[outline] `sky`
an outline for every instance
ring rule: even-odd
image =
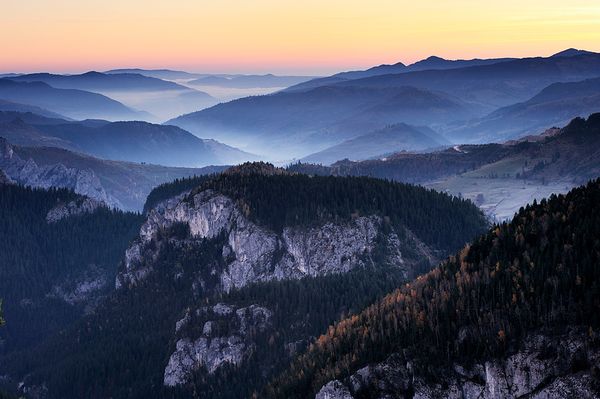
[[[451,58],[546,56],[570,47],[600,51],[600,1],[596,0],[388,0],[304,0],[300,1],[262,0],[0,0],[0,72],[78,72],[126,67],[183,69],[196,72],[305,74],[318,75],[400,61],[408,63],[433,55]]]

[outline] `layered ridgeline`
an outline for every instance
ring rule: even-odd
[[[0,111],[0,136],[14,144],[26,146],[50,146],[63,148],[106,159],[184,167],[201,167],[209,165],[229,165],[258,159],[257,157],[210,139],[201,139],[184,130],[174,126],[163,125],[132,121],[112,122],[101,120],[87,120],[77,122],[45,117],[31,113],[23,113],[11,111]]]
[[[423,185],[470,199],[491,215],[504,219],[512,217],[519,208],[527,203],[547,197],[552,193],[563,193],[600,175],[600,154],[597,149],[600,145],[600,114],[592,114],[587,119],[576,118],[561,129],[550,129],[542,134],[500,144],[468,145],[458,145],[444,150],[427,153],[395,153],[382,158],[357,162],[342,160],[328,167],[317,165],[295,164],[288,168],[292,171],[314,174],[337,175],[370,176]]]
[[[600,240],[600,179],[565,195],[555,196],[522,209],[511,222],[498,225],[427,274],[395,291],[357,315],[344,320],[332,327],[295,361],[289,370],[273,381],[268,390],[268,397],[289,398],[361,398],[460,397],[464,398],[557,397],[598,397],[599,326],[598,307]]]
[[[4,355],[39,343],[43,339],[68,325],[95,307],[98,301],[114,287],[113,283],[120,257],[142,222],[141,215],[108,210],[103,204],[64,189],[32,189],[4,182],[0,179],[0,276],[0,292],[6,325],[0,329],[0,355]]]
[[[195,111],[217,103],[216,99],[204,92],[169,81],[132,72],[122,73],[103,73],[91,71],[86,73],[75,75],[62,75],[43,73],[26,74],[5,78],[18,83],[27,82],[38,84],[43,83],[64,91],[67,89],[97,93],[111,98],[136,109],[146,111],[139,113],[136,119],[160,121],[188,112]],[[22,98],[23,102],[34,103],[35,99]],[[95,116],[88,115],[77,119],[91,118]],[[110,115],[104,118],[114,120]],[[87,115],[81,111],[80,115]],[[53,107],[49,103],[47,107]]]
[[[487,227],[482,214],[469,202],[417,187],[365,178],[311,177],[289,173],[266,164],[246,164],[204,181],[190,191],[186,181],[158,189],[139,236],[128,249],[116,279],[117,292],[74,328],[47,342],[30,355],[13,362],[5,372],[16,381],[24,380],[23,390],[47,387],[48,397],[72,398],[77,397],[195,397],[232,398],[248,397],[264,385],[331,323],[357,311],[408,279],[429,268],[432,261],[461,246]],[[181,190],[183,194],[168,200],[162,199]]]
[[[103,202],[109,206],[125,210],[140,211],[149,192],[158,185],[177,178],[221,172],[226,167],[185,168],[117,161],[105,160],[60,148],[35,146],[15,146],[0,136],[0,169],[13,181],[26,186],[45,188],[55,187],[68,188],[78,193]],[[28,127],[13,133],[27,135]]]

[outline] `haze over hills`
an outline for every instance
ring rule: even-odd
[[[362,160],[384,155],[400,151],[417,151],[430,150],[450,144],[447,140],[430,129],[425,127],[416,127],[404,124],[395,124],[351,139],[301,159],[302,162],[323,164],[327,165],[343,159]]]
[[[217,100],[208,94],[176,83],[135,73],[103,73],[93,71],[82,74],[76,75],[60,75],[44,73],[28,74],[9,78],[15,81],[33,82],[40,81],[57,88],[68,88],[86,90],[106,95],[137,109],[143,110],[154,116],[143,118],[147,120],[158,121],[216,104]]]
[[[312,76],[276,76],[272,74],[268,74],[264,75],[244,75],[222,76],[217,76],[213,75],[200,78],[186,82],[191,85],[208,86],[213,86],[233,88],[279,88],[288,87],[312,79]]]
[[[147,118],[147,114],[132,109],[104,95],[76,89],[59,89],[42,82],[19,82],[4,78],[0,80],[0,99],[12,102],[24,104],[45,109],[52,112],[60,114],[73,119],[83,119],[94,118],[110,120],[133,120]]]
[[[288,158],[303,156],[379,128],[402,121],[408,124],[417,124],[425,120],[431,123],[468,118],[476,114],[471,105],[446,94],[408,87],[384,88],[366,88],[358,87],[321,87],[306,92],[292,93],[283,92],[270,95],[245,98],[218,105],[205,110],[179,117],[167,122],[181,127],[195,134],[213,137],[225,143],[234,143],[241,148],[275,157],[285,153]]]
[[[227,165],[257,159],[254,155],[233,148],[210,139],[201,139],[182,129],[172,126],[130,121],[122,122],[111,122],[99,120],[89,120],[78,122],[41,117],[30,113],[0,112],[0,135],[8,139],[11,143],[28,146],[54,146],[88,154],[105,159],[158,164],[167,166],[198,167],[213,165]]]
[[[0,290],[0,399],[4,389],[26,399],[139,398],[409,399],[413,398],[510,399],[594,398],[600,395],[600,344],[597,291],[598,282],[600,171],[600,53],[568,48],[549,57],[448,60],[433,56],[409,65],[399,63],[316,78],[289,75],[199,74],[180,70],[135,68],[77,74],[11,74],[0,79]],[[245,59],[227,67],[228,71],[252,64]],[[194,65],[170,58],[170,65]],[[195,59],[204,66],[217,61]]]
[[[157,165],[105,160],[55,147],[39,147],[15,146],[0,137],[0,167],[13,181],[27,186],[47,188],[52,187],[68,188],[80,194],[102,201],[112,207],[116,207],[124,210],[141,211],[148,194],[152,189],[160,184],[179,178],[220,172],[225,167],[184,168],[168,167]]]
[[[501,108],[482,118],[473,120],[455,127],[444,129],[443,134],[447,137],[452,137],[455,142],[497,142],[530,134],[555,126],[562,126],[575,117],[584,117],[600,110],[600,77],[577,82],[559,83],[553,83],[525,102],[515,104]]]
[[[179,80],[185,80],[196,79],[204,75],[200,74],[192,73],[178,70],[162,69],[153,69],[131,68],[123,68],[119,69],[114,69],[102,72],[108,74],[139,74],[145,76],[166,80],[176,81]]]
[[[553,193],[562,193],[600,175],[600,114],[592,114],[587,120],[579,118],[572,121],[562,129],[557,129],[541,136],[503,144],[463,145],[430,153],[399,153],[387,156],[383,159],[369,160],[359,162],[341,161],[327,167],[301,164],[292,166],[291,170],[305,173],[362,176],[369,176],[418,184],[471,199],[491,216],[503,220],[511,217],[524,204],[546,197]]]
[[[546,104],[547,108],[562,107],[560,114],[550,110],[545,114],[538,95],[545,87],[558,82],[575,82],[598,77],[600,73],[600,54],[570,49],[550,57],[515,59],[469,60],[447,61],[433,57],[414,64],[413,71],[403,71],[408,67],[401,65],[374,67],[369,73],[377,74],[371,77],[343,78],[338,75],[310,82],[322,82],[321,86],[295,86],[273,95],[251,97],[217,105],[208,109],[178,117],[168,122],[182,127],[195,134],[213,137],[232,145],[265,155],[270,159],[283,160],[282,154],[287,154],[288,159],[299,158],[392,124],[402,123],[429,127],[445,136],[447,140],[454,143],[495,141],[527,134],[538,129],[545,129],[595,111],[595,104],[592,98],[571,98],[562,104],[557,102]],[[498,108],[512,106],[519,114],[519,107],[527,107],[530,115],[523,124],[517,117],[496,121],[507,110]],[[404,72],[390,74],[376,73],[393,69]]]
[[[33,114],[47,118],[51,118],[65,120],[69,120],[69,118],[54,112],[49,111],[42,108],[31,105],[12,102],[4,100],[0,100],[0,111],[6,113],[4,112],[9,112],[28,113]]]
[[[529,58],[519,59],[487,65],[441,70],[430,70],[388,75],[383,75],[335,83],[336,86],[390,87],[409,85],[431,90],[438,90],[450,93],[466,101],[476,102],[482,105],[492,108],[503,106],[526,100],[548,85],[557,82],[568,82],[597,77],[600,66],[600,54],[591,53],[567,57]]]

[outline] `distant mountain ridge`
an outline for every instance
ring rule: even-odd
[[[328,77],[314,79],[288,88],[285,91],[291,91],[304,90],[327,84],[375,76],[427,70],[439,70],[450,69],[493,64],[502,62],[515,60],[515,58],[482,59],[460,60],[449,60],[435,56],[431,56],[427,58],[408,65],[401,62],[389,65],[385,64],[377,66],[361,71],[355,71],[341,72]]]
[[[81,152],[105,159],[159,164],[167,166],[198,167],[213,165],[227,165],[257,159],[254,155],[239,150],[210,139],[201,139],[184,130],[174,126],[152,124],[145,122],[128,121],[124,122],[90,121],[75,122],[41,117],[30,113],[0,112],[0,135],[5,137],[15,144],[29,146],[53,146]]]
[[[418,151],[429,150],[446,145],[451,143],[439,135],[429,128],[412,126],[404,124],[395,124],[351,139],[301,159],[301,162],[318,163],[327,165],[343,159],[362,160],[401,151]]]
[[[274,157],[283,152],[290,157],[303,156],[387,125],[397,123],[418,124],[426,119],[430,123],[467,118],[477,115],[471,105],[444,93],[430,91],[407,86],[387,88],[377,88],[324,86],[309,91],[295,93],[281,92],[270,95],[244,98],[215,106],[211,108],[176,118],[166,123],[179,126],[200,136],[208,135],[226,143],[239,143],[240,148]]]
[[[554,83],[546,87],[527,101],[500,108],[486,116],[482,118],[472,120],[456,128],[451,127],[442,133],[458,142],[498,142],[538,132],[552,127],[565,125],[572,119],[576,117],[585,117],[600,110],[600,77],[576,82]]]
[[[83,74],[73,75],[61,75],[45,73],[28,74],[7,78],[14,81],[29,82],[43,82],[57,88],[70,89],[77,89],[95,92],[114,98],[132,107],[146,111],[152,115],[144,115],[141,119],[149,121],[156,121],[216,104],[217,100],[207,93],[170,81],[135,73],[103,73],[91,71]]]
[[[382,75],[396,74],[429,70],[438,70],[455,69],[476,66],[482,66],[518,60],[518,58],[511,57],[484,59],[477,58],[466,60],[462,59],[452,60],[445,59],[437,56],[431,56],[427,58],[408,65],[401,62],[389,65],[385,64],[373,67],[360,71],[355,71],[341,72],[328,77],[318,78],[285,89],[291,91],[305,90],[327,84]],[[550,56],[549,58],[568,57],[583,55],[593,55],[598,53],[570,48]]]
[[[200,85],[236,88],[279,88],[291,86],[314,78],[310,76],[278,76],[271,74],[266,74],[264,75],[243,75],[227,77],[214,75],[203,77],[186,82],[191,85]]]
[[[531,139],[519,140],[501,144],[461,145],[429,153],[398,153],[389,155],[383,159],[375,159],[356,162],[341,160],[328,167],[315,165],[293,164],[288,168],[292,171],[311,174],[369,176],[423,185],[438,190],[471,199],[491,216],[502,220],[511,217],[520,207],[536,198],[566,191],[600,175],[600,113],[590,115],[587,119],[577,118],[561,129],[556,129]]]
[[[20,75],[9,78],[14,81],[31,82],[44,82],[56,88],[74,89],[78,89],[90,91],[99,90],[130,90],[134,89],[139,90],[182,90],[186,91],[191,89],[172,82],[133,73],[106,74],[94,71],[90,71],[82,74],[72,75],[64,75],[45,73],[37,73]]]
[[[20,103],[42,108],[55,113],[61,114],[74,119],[81,119],[94,118],[111,120],[128,119],[140,119],[147,118],[146,114],[135,111],[119,102],[100,94],[74,89],[59,89],[42,82],[19,82],[4,77],[0,82],[0,98],[11,102]]]
[[[76,192],[99,200],[124,210],[141,211],[147,196],[154,187],[177,178],[221,172],[225,167],[212,166],[201,168],[180,168],[155,165],[105,160],[55,147],[33,147],[12,145],[0,136],[0,168],[13,180],[21,184],[37,187],[57,187],[70,188]]]

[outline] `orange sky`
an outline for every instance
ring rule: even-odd
[[[367,1],[345,0],[308,0],[296,1],[274,0],[168,0],[2,0],[0,16],[0,71],[51,71],[74,72],[122,67],[177,68],[200,72],[265,72],[321,74],[384,63],[411,62],[433,54],[449,58],[548,55],[568,47],[600,51],[600,0],[506,0],[500,1],[478,0],[375,0]]]

